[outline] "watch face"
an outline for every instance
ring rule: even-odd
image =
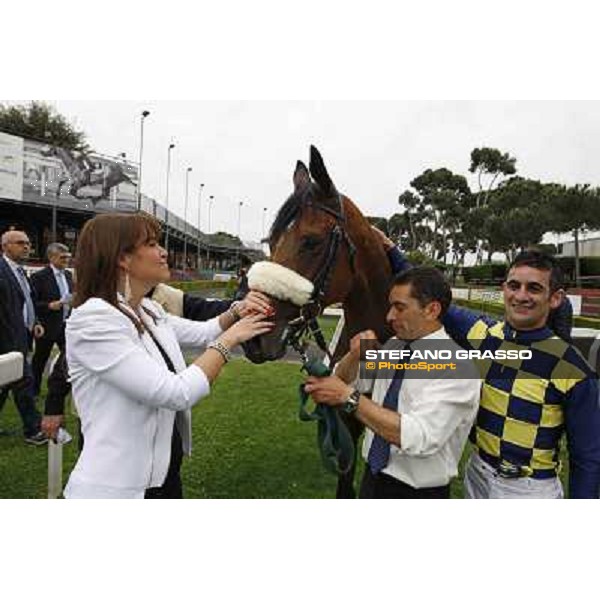
[[[356,389],[348,398],[343,406],[344,411],[349,414],[353,413],[357,410],[359,402],[360,394]]]

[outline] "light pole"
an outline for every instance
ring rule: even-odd
[[[262,228],[262,234],[261,243],[262,245],[264,238],[265,240],[265,225],[266,219],[267,207],[264,207],[263,209]]]
[[[208,221],[207,234],[210,235],[211,231],[211,217],[212,203],[214,199],[214,195],[210,195],[208,201]],[[210,258],[210,237],[207,243],[207,267],[210,268],[209,262]]]
[[[214,199],[214,195],[210,195],[212,196],[209,196],[208,207],[208,222],[207,233],[210,234],[211,232],[211,215],[212,203]]]
[[[238,238],[240,245],[242,244],[241,239],[241,210],[243,205],[243,201],[239,201],[238,206],[238,231],[237,229]],[[238,246],[237,255],[237,260],[238,272],[241,267],[240,248],[240,246]]]
[[[140,144],[139,163],[139,167],[137,195],[137,212],[141,211],[142,184],[142,172],[143,150],[144,124],[145,119],[150,115],[150,111],[145,110],[141,113],[140,128]]]
[[[183,270],[185,274],[187,266],[187,239],[188,227],[187,221],[189,189],[189,175],[192,170],[192,167],[188,167],[186,170],[185,198],[184,211],[184,247],[183,266]]]
[[[175,146],[174,142],[170,144],[168,148],[167,167],[166,187],[165,206],[166,213],[165,214],[165,248],[168,257],[169,245],[169,188],[170,176],[171,156],[171,152]]]
[[[57,215],[59,196],[55,195],[53,204],[52,209],[52,242],[57,242]],[[40,189],[40,194],[45,196],[45,170],[42,170],[42,179]],[[44,131],[44,136],[46,143],[50,146],[52,145],[51,138],[51,134],[48,130]]]
[[[200,266],[200,248],[201,214],[201,207],[202,193],[204,186],[202,182],[199,187],[198,204],[198,217],[197,228],[198,232],[197,237],[197,270]]]

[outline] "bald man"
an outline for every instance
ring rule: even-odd
[[[2,315],[0,321],[9,323],[10,327],[2,332],[0,347],[5,351],[18,351],[24,355],[24,376],[22,380],[0,390],[0,411],[2,408],[11,390],[23,424],[25,442],[32,445],[41,445],[47,442],[47,438],[40,428],[41,416],[35,406],[32,370],[27,358],[34,338],[43,334],[43,328],[37,321],[31,287],[22,265],[28,257],[32,246],[26,232],[15,229],[4,233],[0,240],[3,255],[0,259],[0,287],[2,298]]]

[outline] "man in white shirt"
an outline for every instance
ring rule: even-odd
[[[363,456],[367,463],[360,490],[360,498],[448,498],[450,479],[457,475],[459,463],[468,434],[476,414],[480,392],[480,382],[475,366],[463,364],[456,372],[449,369],[428,374],[417,371],[397,371],[393,379],[384,378],[384,373],[376,374],[374,379],[360,378],[358,390],[348,384],[356,380],[361,340],[376,340],[375,333],[368,331],[353,337],[350,351],[339,364],[334,376],[324,378],[308,377],[305,388],[316,402],[340,407],[360,420],[367,428],[363,445]],[[418,267],[404,272],[394,278],[389,295],[390,308],[386,319],[396,334],[388,343],[398,345],[398,340],[405,340],[405,349],[411,352],[440,348],[460,350],[443,329],[441,321],[451,302],[451,289],[441,273],[434,268]]]

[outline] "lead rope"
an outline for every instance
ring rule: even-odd
[[[304,422],[317,421],[317,443],[323,464],[326,469],[336,475],[345,475],[350,471],[354,463],[355,449],[352,437],[346,425],[341,418],[339,409],[328,405],[317,404],[311,413],[308,408],[309,395],[304,389],[304,384],[299,385],[299,419]],[[306,343],[300,341],[300,334],[290,339],[290,344],[300,355],[302,362],[301,370],[312,376],[323,377],[331,375],[333,371],[317,358],[309,359],[306,352]],[[320,339],[325,347],[331,363],[331,355],[326,347],[324,338],[316,319],[312,319],[309,323],[311,333],[319,345],[321,346],[314,333],[318,331]],[[316,329],[310,324],[315,321]]]

